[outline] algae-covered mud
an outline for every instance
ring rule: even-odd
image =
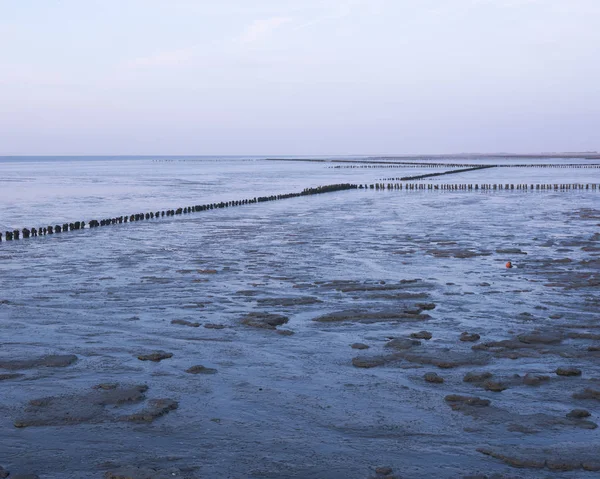
[[[0,243],[0,477],[79,478],[369,478],[399,477],[593,478],[600,472],[600,191],[384,191],[356,189],[69,233]],[[384,170],[329,168],[325,164],[242,160],[156,161],[139,159],[0,163],[0,229],[157,207],[280,193],[327,184],[376,182]],[[455,182],[600,183],[600,169],[490,168],[451,175]],[[398,177],[431,173],[432,168],[394,169]],[[440,184],[444,176],[422,180]]]

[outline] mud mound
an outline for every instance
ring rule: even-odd
[[[323,301],[317,298],[309,296],[304,296],[300,297],[292,297],[270,298],[262,298],[257,300],[257,304],[264,306],[274,306],[289,307],[303,305],[308,305],[313,304],[322,303]]]
[[[423,281],[420,279],[411,279],[409,280],[403,280],[393,283],[388,283],[385,281],[364,281],[364,282],[349,280],[337,280],[326,282],[320,282],[314,283],[323,289],[332,289],[343,293],[362,292],[373,292],[396,291],[415,288],[431,289],[432,285]]]
[[[192,327],[199,327],[200,325],[200,323],[196,322],[192,322],[185,320],[180,319],[176,319],[171,321],[171,324],[178,325],[182,325]]]
[[[173,353],[166,352],[161,350],[162,351],[157,351],[149,353],[139,355],[138,358],[139,360],[146,361],[158,362],[165,359],[171,358],[173,355]]]
[[[147,407],[138,413],[123,415],[118,415],[119,408],[125,405],[132,405],[146,401],[145,393],[148,389],[147,385],[124,386],[109,384],[94,386],[93,392],[86,392],[79,394],[41,398],[30,401],[24,410],[23,415],[14,421],[15,427],[63,426],[81,424],[93,424],[109,422],[129,421],[150,422],[176,408],[178,403],[170,399],[160,399],[148,401]]]
[[[440,258],[451,258],[464,259],[477,257],[484,256],[491,256],[492,252],[486,250],[480,251],[474,251],[473,249],[451,248],[446,249],[431,249],[426,251],[426,253],[435,257]]]
[[[192,374],[213,374],[217,373],[217,370],[212,368],[208,368],[202,365],[195,365],[186,370],[187,373]]]
[[[386,348],[391,348],[397,350],[407,350],[412,348],[416,346],[420,346],[421,344],[420,340],[400,338],[396,338],[384,344]]]
[[[344,310],[325,314],[312,319],[313,321],[322,323],[343,322],[351,322],[370,323],[400,321],[424,321],[432,317],[427,314],[422,314],[419,308],[413,309],[373,311],[371,310],[356,309]]]
[[[45,367],[52,368],[60,368],[69,366],[77,361],[78,357],[75,355],[49,355],[38,358],[23,360],[0,359],[0,368],[10,370],[32,369]]]
[[[265,312],[253,312],[245,315],[242,319],[242,324],[252,327],[264,329],[274,329],[278,326],[288,323],[289,319],[288,317],[282,315],[269,313]]]
[[[511,466],[519,468],[540,469],[546,468],[555,471],[569,471],[573,470],[600,471],[600,460],[598,460],[597,450],[590,448],[564,447],[562,448],[557,447],[544,449],[522,448],[518,448],[510,447],[477,448],[477,451],[485,455],[498,459]]]
[[[492,406],[489,400],[471,396],[449,395],[445,399],[453,409],[473,418],[484,422],[495,427],[506,426],[507,431],[525,434],[535,434],[550,430],[555,430],[563,428],[573,428],[587,430],[597,429],[597,424],[581,417],[565,416],[555,416],[543,413],[527,414],[519,414],[514,411]],[[483,408],[478,406],[488,406]]]
[[[137,413],[121,417],[119,420],[135,422],[152,422],[156,419],[166,414],[170,411],[178,408],[178,402],[168,398],[166,399],[155,399],[149,400],[146,408]]]
[[[453,351],[446,348],[428,351],[415,351],[409,350],[396,353],[397,356],[410,362],[425,365],[433,365],[443,369],[447,369],[461,366],[484,365],[489,362],[489,357],[487,354],[474,352],[463,352]]]

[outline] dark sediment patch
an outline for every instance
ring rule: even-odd
[[[15,379],[16,379],[25,375],[21,373],[7,373],[5,374],[0,374],[0,381]]]
[[[430,293],[421,292],[417,293],[401,292],[373,292],[360,295],[354,295],[355,298],[360,298],[366,300],[376,300],[403,301],[417,300],[421,299],[426,299],[430,297]]]
[[[463,382],[472,383],[482,383],[491,378],[492,377],[492,373],[488,372],[468,372],[463,378]]]
[[[426,382],[439,384],[444,382],[444,379],[436,373],[434,372],[427,372],[423,377]]]
[[[97,385],[93,391],[72,395],[49,397],[31,400],[24,410],[24,414],[13,422],[17,428],[41,426],[62,426],[86,423],[90,424],[108,422],[115,422],[123,419],[113,414],[118,407],[127,404],[139,403],[145,400],[145,393],[149,388],[145,385],[127,386],[110,385]]]
[[[551,331],[544,331],[536,330],[529,333],[521,334],[516,337],[520,342],[528,344],[542,344],[546,345],[553,344],[559,344],[563,341],[563,336],[561,332]]]
[[[548,381],[551,377],[547,375],[528,373],[523,377],[523,384],[529,386],[537,386]]]
[[[116,389],[119,387],[119,383],[100,383],[100,384],[93,386],[92,389],[99,390],[111,390]]]
[[[410,362],[425,365],[432,365],[444,369],[454,368],[462,366],[483,365],[489,363],[489,355],[484,353],[472,352],[463,352],[453,351],[446,348],[441,349],[424,351],[415,351],[409,350],[396,352],[396,356]]]
[[[436,307],[435,303],[416,303],[415,305],[418,309],[423,310],[432,310],[436,308]]]
[[[600,461],[598,458],[597,449],[592,447],[587,448],[579,446],[569,446],[539,449],[508,446],[499,446],[491,448],[487,447],[477,449],[477,451],[485,455],[498,459],[511,466],[517,468],[540,469],[546,468],[555,471],[570,471],[574,470],[595,471],[600,471]]]
[[[600,334],[596,333],[571,332],[567,334],[567,337],[571,339],[593,340],[600,340]]]
[[[313,321],[322,323],[343,322],[375,323],[379,322],[408,321],[424,321],[431,318],[428,314],[423,314],[420,309],[391,310],[377,311],[356,309],[333,312],[319,316],[313,319]]]
[[[472,396],[468,396],[452,394],[453,395],[448,395],[443,399],[449,403],[453,410],[461,410],[465,407],[486,407],[490,405],[491,401],[486,399],[482,399],[478,397]]]
[[[361,356],[353,358],[352,361],[353,366],[360,368],[372,368],[385,365],[398,359],[395,355],[391,355],[387,356],[377,356],[367,357]]]
[[[490,401],[486,399],[482,400],[478,397],[450,395],[446,397],[446,401],[449,402],[453,410],[459,411],[464,414],[473,418],[495,426],[506,426],[507,431],[525,434],[536,434],[544,431],[567,427],[588,430],[592,430],[597,428],[597,423],[579,418],[554,416],[542,413],[530,414],[518,414],[513,409],[508,410],[490,405]],[[489,406],[484,408],[475,406]]]
[[[375,469],[375,473],[379,475],[388,475],[393,473],[393,469],[390,467],[384,466],[382,467],[378,467]]]
[[[308,296],[303,296],[301,297],[293,297],[271,298],[262,298],[257,300],[257,304],[264,306],[273,306],[290,307],[294,306],[315,304],[322,303],[322,300],[314,297]]]
[[[285,329],[276,329],[276,333],[282,336],[291,336],[295,334],[295,332],[291,330]]]
[[[459,340],[463,342],[475,342],[479,340],[480,339],[480,335],[476,333],[472,333],[464,332],[460,334]]]
[[[217,370],[212,368],[208,368],[202,365],[195,365],[186,370],[187,373],[194,374],[213,374],[217,373]]]
[[[205,325],[204,323],[204,328],[211,329],[224,329],[225,327],[225,325],[212,323],[206,323]]]
[[[494,377],[490,372],[469,372],[464,376],[463,381],[492,392],[500,392],[511,387],[526,385],[529,386],[538,386],[541,384],[550,380],[550,376],[537,374],[528,373],[524,376],[520,376],[519,374],[514,374],[510,376],[506,376],[499,378]]]
[[[411,333],[410,336],[411,338],[416,339],[430,340],[432,337],[432,333],[431,333],[427,331],[418,331],[420,332]]]
[[[517,359],[521,357],[534,357],[543,354],[549,354],[564,355],[567,351],[566,347],[561,346],[563,336],[561,332],[553,331],[540,331],[536,330],[529,333],[520,334],[511,339],[496,341],[491,341],[475,345],[471,348],[474,350],[487,351],[494,354],[497,357],[506,357],[512,359]]]
[[[588,400],[595,400],[600,401],[600,389],[586,388],[583,391],[577,392],[571,396],[575,399]]]
[[[158,362],[165,359],[171,358],[173,355],[173,353],[171,353],[163,351],[154,351],[154,352],[138,355],[138,359],[143,361],[147,361]]]
[[[240,290],[236,292],[236,294],[249,297],[256,296],[262,294],[260,291],[256,290]]]
[[[486,250],[480,251],[475,251],[471,249],[467,248],[450,248],[446,249],[432,249],[426,250],[426,254],[428,254],[438,258],[450,258],[465,259],[483,256],[491,256],[492,252]]]
[[[199,327],[200,325],[200,323],[196,322],[192,322],[185,320],[180,319],[176,319],[171,321],[171,324],[188,326],[191,327]]]
[[[274,330],[279,326],[285,324],[289,321],[288,317],[282,315],[264,312],[253,312],[245,315],[242,319],[242,324],[247,326],[264,329],[269,329]]]
[[[395,338],[385,344],[385,348],[391,348],[397,350],[407,350],[412,348],[416,346],[420,346],[421,344],[420,340],[400,338]]]
[[[390,467],[385,466],[383,467],[377,467],[375,470],[376,476],[372,476],[368,479],[401,479],[400,476],[397,476],[393,474],[393,469]]]
[[[430,289],[434,286],[419,279],[411,279],[409,280],[403,280],[393,283],[388,283],[384,281],[365,281],[363,282],[351,280],[335,280],[327,282],[314,282],[321,289],[332,289],[343,293],[364,292],[375,292],[396,291],[417,288]]]
[[[508,388],[508,387],[505,383],[498,381],[488,380],[483,383],[483,385],[484,389],[489,391],[496,392],[500,392]]]
[[[69,366],[78,360],[77,355],[49,355],[38,358],[23,360],[0,359],[0,368],[10,370],[16,370],[40,368],[44,367],[55,368],[61,368]]]
[[[576,419],[590,417],[591,413],[588,411],[584,409],[574,409],[565,415],[569,418],[574,418]]]
[[[556,374],[560,376],[580,376],[582,375],[582,371],[580,369],[572,367],[560,367],[556,369]]]
[[[518,248],[501,248],[503,249],[498,249],[497,248],[496,253],[501,254],[514,254],[527,255],[527,253]]]
[[[169,278],[158,277],[154,276],[145,276],[141,278],[141,283],[162,284],[168,284],[172,282],[173,282],[173,280]]]
[[[149,423],[173,410],[178,409],[178,402],[171,399],[165,398],[163,399],[153,399],[149,400],[146,408],[139,412],[121,417],[122,421],[146,423]]]

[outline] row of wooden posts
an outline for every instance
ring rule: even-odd
[[[46,227],[16,229],[12,231],[6,231],[4,237],[6,241],[25,239],[32,237],[50,235],[88,228],[93,228],[125,223],[179,215],[210,210],[220,208],[225,208],[290,198],[358,188],[358,185],[343,183],[304,189],[302,192],[256,197],[249,199],[237,200],[207,204],[182,207],[175,209],[126,215],[98,220],[94,219],[88,222],[82,221],[45,226]],[[2,232],[0,234],[0,243],[3,239]]]
[[[376,183],[372,184],[359,185],[359,189],[392,190],[450,190],[454,191],[463,190],[472,190],[476,191],[483,190],[510,190],[533,191],[559,191],[582,190],[600,190],[600,184],[582,184],[578,183],[570,184],[446,184],[424,183]]]
[[[301,192],[258,197],[248,199],[182,207],[175,209],[152,212],[140,213],[98,220],[94,219],[87,222],[79,221],[36,228],[25,228],[5,232],[4,240],[8,241],[55,234],[84,229],[146,220],[204,211],[220,208],[225,208],[264,202],[352,189],[389,190],[433,190],[456,191],[493,191],[497,190],[544,191],[600,190],[600,184],[582,184],[578,183],[568,184],[445,184],[423,183],[394,183],[354,184],[344,183],[305,189]],[[4,236],[0,232],[0,243]]]
[[[448,175],[469,172],[484,169],[495,168],[495,166],[476,166],[478,167],[464,168],[451,170],[442,172],[422,174],[423,175],[410,176],[398,178],[390,178],[379,180],[382,181],[394,181],[392,180],[409,181],[418,180],[427,178]]]
[[[596,169],[600,168],[600,164],[596,163],[590,164],[495,164],[491,165],[471,164],[439,163],[412,163],[395,163],[391,164],[387,163],[353,164],[337,165],[328,167],[333,169],[348,168],[370,169],[381,168],[469,168],[486,167],[505,168],[555,168]],[[397,180],[400,178],[394,178]]]

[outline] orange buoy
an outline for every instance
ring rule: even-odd
[[[506,264],[506,268],[511,268],[513,267],[511,262],[509,260]]]

